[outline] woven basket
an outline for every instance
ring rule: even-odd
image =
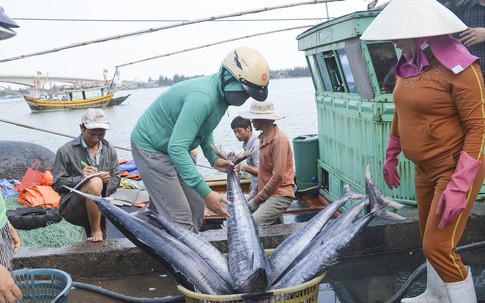
[[[307,303],[317,303],[318,301],[319,286],[325,275],[325,273],[307,282],[294,287],[275,290],[262,294],[254,295],[250,296],[252,298],[257,297],[257,300],[263,300],[267,299],[267,302]],[[241,303],[248,300],[249,298],[248,294],[220,295],[221,296],[213,295],[207,295],[193,292],[180,285],[177,285],[178,291],[185,296],[185,303],[215,303],[219,302],[232,303]]]
[[[248,300],[253,301],[281,302],[294,303],[317,303],[318,301],[319,285],[327,273],[323,273],[323,274],[309,281],[294,287],[279,289],[260,294],[244,294],[222,295],[209,295],[197,293],[187,289],[181,285],[177,285],[178,291],[185,296],[185,303],[216,303],[220,302],[229,303],[241,303]],[[274,249],[266,249],[265,252],[267,256],[272,253]]]

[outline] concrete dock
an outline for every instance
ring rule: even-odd
[[[68,272],[74,279],[99,278],[114,278],[127,276],[146,275],[156,273],[165,273],[163,267],[156,261],[125,238],[106,240],[101,243],[78,243],[60,248],[22,248],[14,257],[14,268],[56,268]],[[370,224],[345,251],[344,256],[358,256],[388,252],[411,251],[420,251],[421,245],[417,217],[417,211],[398,212],[407,218],[405,221],[398,222],[385,220],[377,217]],[[464,234],[459,245],[463,245],[481,241],[485,241],[485,203],[475,203]],[[275,248],[292,233],[305,223],[294,223],[292,224],[278,225],[260,228],[259,232],[263,245],[266,249]],[[201,234],[222,252],[227,252],[227,235],[223,229],[203,231]]]

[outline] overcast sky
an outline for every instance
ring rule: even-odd
[[[43,1],[29,0],[4,0],[0,4],[11,18],[76,19],[141,20],[153,20],[147,22],[83,22],[15,20],[20,26],[15,37],[1,42],[0,59],[4,59],[65,46],[72,44],[180,23],[176,21],[158,22],[154,20],[195,20],[287,4],[306,2],[307,0],[141,0],[136,1],[118,0],[47,0]],[[159,55],[163,55],[234,38],[275,30],[304,25],[316,25],[327,17],[326,5],[331,18],[366,9],[369,0],[346,0],[319,4],[312,4],[275,10],[261,13],[244,15],[227,21],[213,21],[166,29],[157,32],[65,50],[53,53],[0,64],[0,75],[34,75],[37,71],[54,76],[102,78],[103,69],[107,69],[111,78],[115,66]],[[303,52],[298,51],[296,36],[304,30],[292,30],[235,41],[120,68],[122,80],[147,80],[149,76],[156,80],[161,75],[171,77],[175,74],[190,76],[217,72],[222,60],[231,49],[241,45],[254,47],[266,57],[272,70],[306,65]],[[319,21],[305,20],[264,21],[260,19],[302,19],[323,18]]]

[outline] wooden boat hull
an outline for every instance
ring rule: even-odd
[[[113,94],[109,94],[96,98],[89,99],[83,100],[68,101],[56,100],[50,100],[36,99],[30,96],[23,96],[32,111],[36,112],[39,111],[46,111],[65,110],[81,108],[99,107],[103,107],[108,105],[110,101],[113,97]]]
[[[287,210],[283,215],[293,215],[317,213],[330,204],[322,195],[305,195],[300,193],[296,193],[296,197],[291,206]],[[205,181],[211,189],[221,194],[225,193],[227,189],[227,184],[225,179],[211,179]],[[204,225],[221,224],[225,219],[225,218],[206,209],[204,216]],[[242,189],[244,193],[248,193],[251,180],[249,179],[240,179]]]
[[[131,94],[124,96],[113,98],[113,94],[112,93],[96,98],[81,100],[70,101],[70,100],[65,101],[59,100],[52,100],[36,99],[30,96],[23,96],[29,106],[32,112],[49,111],[54,111],[76,109],[88,108],[105,107],[110,106],[119,105],[125,101]]]

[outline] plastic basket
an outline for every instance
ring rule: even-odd
[[[277,302],[300,303],[316,303],[318,300],[319,286],[325,275],[325,273],[307,282],[294,287],[280,289],[267,292],[265,297],[265,293],[253,295],[245,294],[223,295],[218,296],[216,295],[207,295],[193,292],[180,285],[177,285],[178,291],[185,296],[185,303],[208,303],[212,302],[215,303],[219,302],[236,303],[246,302],[249,297],[258,297],[258,299],[267,299],[267,302]]]
[[[70,275],[63,271],[55,269],[50,269],[40,268],[38,269],[22,269],[13,271],[13,277],[17,286],[19,287],[23,295],[23,299],[17,302],[24,303],[54,303],[67,302],[67,297],[71,289],[72,280]]]
[[[323,274],[311,280],[297,286],[269,291],[261,294],[244,294],[222,295],[208,295],[194,292],[178,284],[177,287],[178,291],[185,296],[185,303],[215,303],[219,302],[236,303],[240,303],[252,299],[258,301],[267,299],[267,302],[307,303],[317,303],[318,301],[319,285],[327,273],[323,273]],[[266,249],[265,252],[268,255],[274,250],[272,249]]]
[[[31,167],[28,168],[20,183],[18,187],[19,188],[19,192],[26,188],[37,185],[41,185],[41,181],[42,177],[45,174],[41,171],[39,171],[40,161],[36,160]],[[47,169],[50,170],[50,168]]]

